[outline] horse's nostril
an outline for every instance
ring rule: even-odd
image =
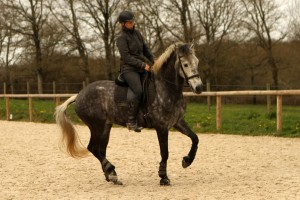
[[[201,85],[197,85],[196,87],[196,91],[197,93],[201,93],[202,91],[202,86]]]

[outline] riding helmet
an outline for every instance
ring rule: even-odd
[[[132,12],[128,11],[122,11],[119,15],[118,19],[119,23],[125,22],[129,21],[134,20],[134,14]]]

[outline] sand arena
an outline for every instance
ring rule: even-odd
[[[0,121],[0,176],[1,180],[0,189],[0,199],[111,199],[193,199],[290,199],[300,199],[300,139],[292,139],[269,137],[252,137],[212,134],[199,134],[200,143],[197,155],[193,164],[187,170],[181,167],[181,158],[188,153],[191,143],[187,137],[177,132],[171,132],[169,138],[169,147],[168,174],[171,181],[171,186],[162,188],[159,184],[160,179],[157,174],[160,158],[158,142],[154,130],[143,130],[141,134],[132,133],[122,128],[113,128],[107,154],[110,161],[115,165],[119,178],[125,184],[119,187],[105,181],[100,165],[96,159],[92,156],[79,160],[71,158],[59,151],[58,146],[59,134],[59,127],[54,124],[42,124],[36,123]],[[89,139],[89,129],[85,126],[76,126],[82,142],[86,145]]]

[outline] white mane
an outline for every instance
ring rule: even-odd
[[[165,51],[156,61],[152,67],[152,69],[155,74],[160,70],[163,65],[175,50],[177,45],[182,44],[183,43],[180,42],[173,44],[168,47]]]

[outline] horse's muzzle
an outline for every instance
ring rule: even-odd
[[[200,94],[202,91],[202,85],[197,85],[195,88],[195,92],[196,94]]]

